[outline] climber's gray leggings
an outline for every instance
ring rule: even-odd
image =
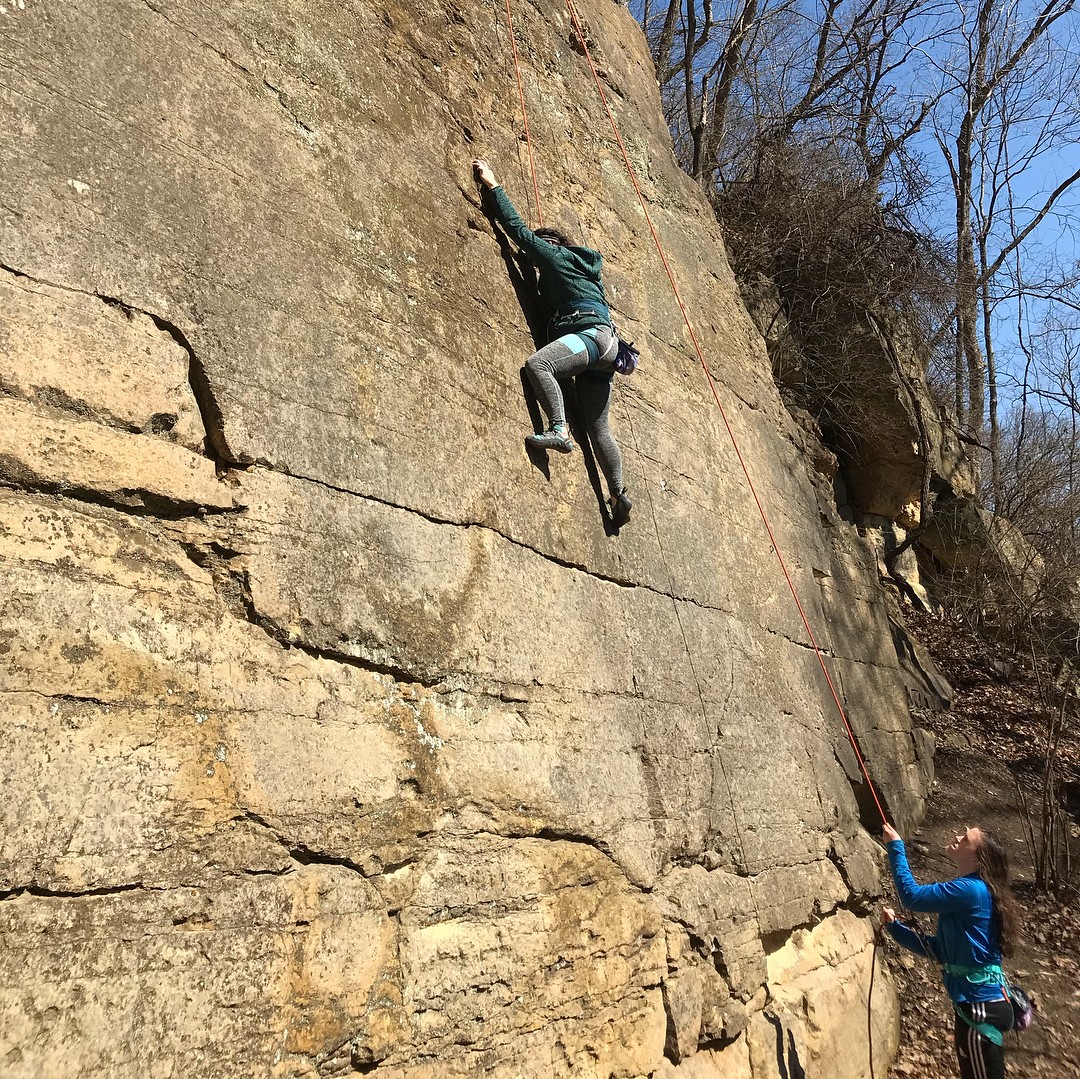
[[[589,438],[613,496],[617,495],[623,490],[621,451],[610,429],[608,418],[614,372],[614,361],[618,346],[617,339],[607,325],[576,333],[564,335],[534,353],[526,362],[526,369],[532,386],[552,426],[566,423],[563,395],[557,379],[574,376],[578,398],[589,433]],[[581,334],[593,336],[599,350],[599,361],[590,366],[588,350]]]

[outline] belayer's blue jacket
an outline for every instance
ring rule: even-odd
[[[886,844],[892,874],[900,903],[909,910],[919,913],[937,913],[937,931],[932,939],[896,921],[886,927],[897,942],[913,952],[931,957],[945,966],[965,968],[973,972],[989,966],[1000,966],[1002,957],[992,923],[992,899],[989,889],[978,871],[945,882],[923,885],[917,884],[910,870],[902,840],[894,840]],[[991,979],[974,980],[946,969],[942,971],[944,984],[953,1003],[986,1001],[1001,999],[1003,992],[1001,982]]]

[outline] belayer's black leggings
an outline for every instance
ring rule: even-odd
[[[994,1043],[957,1015],[955,1019],[954,1038],[961,1079],[1005,1079],[1005,1061],[1004,1048]],[[993,1001],[973,1003],[961,1003],[956,1006],[977,1023],[988,1023],[1004,1032],[1012,1029],[1013,1011],[1008,1001],[1003,999]]]

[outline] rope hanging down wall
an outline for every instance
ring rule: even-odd
[[[515,71],[524,130],[528,151],[537,223],[542,227],[543,221],[534,155],[529,126],[527,110],[510,0],[505,0],[506,13]]]
[[[595,65],[573,1],[566,0],[567,9],[580,45],[587,62],[625,166],[641,207],[646,222],[682,315],[695,351],[743,474],[790,592],[871,795],[884,824],[887,819],[854,732],[810,623],[762,502],[739,445],[699,342],[662,243],[650,215],[633,167]],[[533,184],[537,218],[542,224],[542,219],[533,150],[511,12],[510,0],[506,0],[506,8]]]

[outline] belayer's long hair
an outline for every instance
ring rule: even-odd
[[[544,227],[535,230],[535,234],[538,238],[566,247],[573,246],[571,240],[566,234],[555,228]]]
[[[992,900],[992,927],[1003,955],[1011,955],[1020,930],[1020,920],[1019,907],[1010,889],[1008,858],[1004,846],[995,833],[981,829],[981,841],[977,849],[977,856],[980,873],[990,892]]]

